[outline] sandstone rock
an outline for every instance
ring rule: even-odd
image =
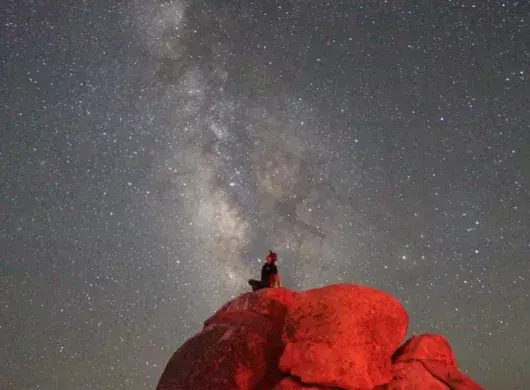
[[[196,389],[254,389],[264,376],[267,363],[265,351],[267,347],[267,340],[257,334],[227,325],[211,325],[185,343],[171,358],[159,382],[157,390]]]
[[[280,369],[284,372],[300,378],[302,382],[324,386],[334,386],[349,389],[371,389],[377,385],[391,381],[391,356],[402,341],[408,327],[408,315],[400,303],[393,297],[381,291],[364,286],[342,284],[329,286],[300,293],[296,296],[287,316],[283,336],[285,348],[280,360]]]
[[[278,367],[278,361],[283,349],[281,334],[288,306],[292,303],[295,292],[285,289],[266,289],[251,293],[247,293],[227,303],[206,321],[202,332],[190,339],[173,355],[162,376],[158,386],[158,390],[181,389],[269,389],[281,379],[282,375]]]
[[[386,390],[424,389],[443,390],[481,390],[481,386],[459,371],[454,354],[446,338],[436,334],[424,334],[412,337],[396,351],[393,357],[393,373],[394,379],[383,388]]]
[[[291,290],[280,288],[269,288],[247,293],[230,301],[222,307],[211,317],[205,321],[205,327],[214,324],[232,324],[236,326],[242,325],[249,326],[252,324],[247,323],[245,317],[249,312],[256,315],[251,318],[259,318],[268,320],[273,323],[276,327],[283,328],[285,317],[288,309],[291,305],[297,293]]]
[[[403,363],[396,363],[393,367],[393,371],[394,379],[389,383],[379,388],[382,390],[451,390],[447,385],[431,375],[420,361],[410,361]]]
[[[424,334],[417,336],[413,336],[394,353],[393,359],[394,363],[403,362],[410,360],[430,360],[440,362],[447,366],[455,369],[457,368],[455,356],[449,343],[445,337],[435,334]]]
[[[483,390],[482,386],[481,386],[459,370],[445,365],[441,362],[433,361],[427,361],[422,361],[422,363],[428,372],[440,381],[448,385],[451,390]]]

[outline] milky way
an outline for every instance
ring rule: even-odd
[[[258,276],[262,259],[269,248],[278,251],[280,272],[287,288],[306,289],[337,282],[363,283],[388,291],[402,301],[411,316],[410,332],[441,332],[451,341],[461,368],[489,389],[529,388],[529,245],[530,200],[529,10],[522,2],[296,1],[227,2],[130,0],[115,3],[92,1],[44,4],[29,1],[11,2],[1,11],[0,86],[0,168],[2,185],[0,203],[0,319],[0,384],[2,389],[153,389],[170,355],[225,301],[248,290],[247,279]]]

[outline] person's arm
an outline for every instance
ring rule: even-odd
[[[277,274],[277,280],[276,280],[278,287],[283,287],[282,284],[281,279],[279,274]]]

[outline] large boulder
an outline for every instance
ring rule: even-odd
[[[457,368],[456,358],[447,339],[441,335],[435,334],[423,334],[418,336],[414,335],[395,352],[393,358],[394,363],[405,362],[413,360],[430,361],[434,361],[439,362],[450,368],[455,369]]]
[[[447,385],[433,377],[425,368],[421,362],[417,361],[411,361],[404,363],[398,363],[393,366],[393,373],[394,377],[393,380],[386,384],[379,387],[380,390],[451,390]]]
[[[481,390],[480,385],[458,370],[456,359],[448,341],[445,337],[435,334],[424,334],[412,337],[396,351],[393,357],[393,375],[394,379],[383,387],[386,390],[419,390],[423,389],[444,390]]]
[[[343,388],[370,389],[377,385],[387,383],[392,379],[391,371],[391,357],[404,338],[408,325],[408,315],[404,308],[395,298],[384,292],[370,287],[355,285],[342,284],[329,286],[300,293],[295,299],[287,315],[283,336],[285,348],[280,360],[280,370],[300,378],[302,382]]]
[[[236,328],[225,325],[211,325],[185,343],[171,358],[158,384],[157,390],[194,389],[254,389],[265,374],[266,364],[265,351],[267,347],[267,340],[254,333],[248,332],[242,328]]]
[[[296,292],[285,289],[265,289],[255,292],[245,294],[227,303],[205,322],[203,330],[185,343],[171,358],[158,384],[157,390],[190,389],[241,389],[270,388],[282,378],[278,366],[278,360],[283,348],[281,336],[288,305],[292,303]]]
[[[257,322],[253,321],[248,322],[247,315],[251,313],[255,315],[250,317],[254,319],[258,318],[263,322],[273,327],[273,330],[281,331],[283,327],[287,310],[292,304],[297,293],[291,290],[280,288],[268,288],[244,294],[228,302],[222,307],[211,317],[205,321],[205,327],[214,324],[230,324],[236,326],[243,326],[253,328],[254,325],[261,329],[254,329],[261,332],[262,325]]]

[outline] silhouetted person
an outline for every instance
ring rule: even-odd
[[[282,287],[282,285],[278,270],[276,265],[277,257],[276,253],[269,250],[269,253],[266,258],[266,261],[262,268],[261,273],[261,280],[256,280],[252,279],[248,282],[252,289],[254,291],[265,288]]]

